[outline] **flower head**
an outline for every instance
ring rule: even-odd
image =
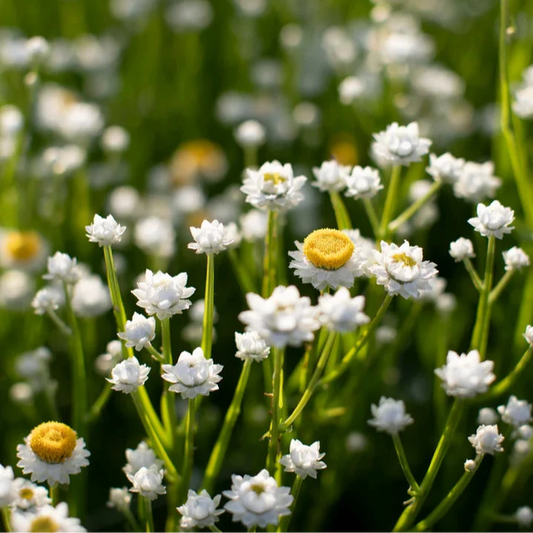
[[[217,517],[225,511],[222,509],[217,509],[221,499],[221,495],[216,495],[213,499],[205,489],[198,494],[194,490],[189,490],[187,500],[185,504],[177,508],[178,512],[182,515],[180,522],[180,526],[185,529],[196,528],[202,528],[212,526],[220,519]]]
[[[115,508],[121,512],[129,510],[132,498],[132,496],[128,490],[126,486],[121,488],[111,488],[109,494],[109,498],[106,505],[111,508]]]
[[[61,501],[55,508],[49,505],[44,506],[36,509],[34,513],[15,511],[12,516],[12,522],[13,530],[19,532],[32,532],[39,531],[44,532],[48,531],[59,532],[70,532],[74,533],[87,531],[82,527],[78,518],[70,518],[67,504]]]
[[[382,396],[379,401],[379,405],[371,404],[371,412],[374,418],[367,422],[379,431],[384,431],[390,434],[394,434],[404,430],[406,427],[414,422],[413,418],[406,412],[403,400],[395,400],[391,398],[387,398]]]
[[[524,334],[523,335],[526,340],[530,345],[531,346],[533,346],[533,326],[529,325],[528,325]]]
[[[138,221],[135,226],[134,233],[134,240],[136,245],[147,254],[157,256],[155,257],[170,258],[175,252],[175,247],[176,233],[171,220],[157,216],[149,216]]]
[[[77,266],[77,258],[72,258],[67,254],[57,251],[53,256],[48,258],[48,270],[47,274],[43,275],[43,278],[52,281],[57,281],[72,284],[76,283],[80,278],[80,273]]]
[[[237,127],[234,133],[237,142],[243,147],[257,147],[265,143],[266,132],[264,126],[260,123],[254,120],[246,120]]]
[[[455,259],[456,263],[462,261],[466,258],[474,258],[475,256],[473,248],[473,244],[471,240],[462,237],[452,242],[451,241],[449,250],[450,256]]]
[[[120,242],[123,235],[127,228],[118,224],[112,215],[108,215],[106,219],[96,214],[95,215],[92,224],[85,227],[86,232],[90,242],[94,242],[99,244],[99,246],[110,246]]]
[[[533,511],[530,507],[526,506],[521,506],[523,507],[518,508],[514,516],[515,516],[517,522],[520,527],[529,528],[533,522]],[[532,114],[533,116],[533,109]]]
[[[98,356],[95,361],[95,368],[98,373],[105,376],[109,375],[114,366],[123,359],[122,343],[118,340],[112,340],[106,346],[106,352]]]
[[[31,510],[33,511],[40,507],[51,504],[52,502],[48,495],[48,491],[45,487],[39,486],[24,478],[18,478],[13,481],[13,486],[16,492],[17,496],[12,505],[16,508],[25,511]]]
[[[533,406],[525,400],[518,400],[516,396],[511,395],[506,405],[502,405],[497,408],[498,412],[502,418],[503,422],[511,425],[517,428],[528,423],[532,420],[531,413]]]
[[[499,434],[497,425],[480,425],[475,434],[468,437],[469,441],[476,450],[476,453],[480,455],[488,454],[493,455],[497,452],[502,452],[504,447],[500,446],[504,439],[503,435]]]
[[[125,331],[117,333],[119,338],[126,341],[126,347],[130,348],[133,347],[138,351],[150,346],[151,342],[155,337],[155,331],[156,323],[154,317],[146,317],[138,313],[134,313],[132,319],[127,321],[125,325]]]
[[[266,344],[264,339],[255,331],[250,331],[243,333],[235,333],[235,340],[237,348],[236,357],[243,360],[251,359],[255,361],[259,362],[267,358],[270,352],[270,348]]]
[[[498,421],[498,414],[495,409],[490,408],[486,407],[479,410],[477,420],[478,424],[483,424],[487,425],[494,424]]]
[[[320,453],[320,444],[318,441],[309,446],[302,444],[302,442],[296,439],[292,439],[290,445],[290,453],[282,457],[279,462],[285,467],[285,472],[293,472],[304,480],[308,475],[316,479],[317,475],[317,470],[326,469],[326,464],[320,460],[324,457],[325,453]]]
[[[368,167],[355,166],[351,172],[345,176],[345,180],[347,188],[345,196],[355,198],[353,199],[368,198],[372,198],[383,188],[378,170]]]
[[[219,389],[217,384],[222,378],[219,374],[224,366],[214,363],[212,359],[206,359],[201,348],[197,348],[191,353],[184,351],[180,355],[176,365],[162,364],[163,373],[162,378],[173,384],[169,387],[169,391],[180,393],[183,399],[192,399],[199,395],[208,396],[209,393]]]
[[[107,381],[113,384],[111,388],[114,390],[128,394],[136,390],[146,382],[151,368],[144,364],[140,365],[136,357],[133,356],[115,365],[111,372],[111,379],[106,378]]]
[[[202,223],[200,228],[191,227],[190,230],[195,242],[188,244],[188,248],[195,250],[197,254],[204,253],[207,255],[217,254],[227,249],[234,241],[228,237],[227,230],[217,219],[212,222],[205,220]]]
[[[82,278],[74,285],[72,296],[72,306],[76,315],[82,317],[91,317],[98,316],[108,311],[112,308],[112,304],[108,287],[98,275],[90,275]]]
[[[14,473],[12,467],[5,467],[2,465],[0,465],[0,507],[11,505],[15,500],[17,496],[16,489],[14,483]]]
[[[344,287],[340,287],[334,295],[328,294],[324,294],[319,297],[318,306],[320,315],[319,318],[322,323],[327,326],[329,330],[343,332],[354,331],[357,327],[368,323],[370,319],[363,311],[365,304],[365,296],[359,296],[352,298],[348,289]]]
[[[465,160],[460,158],[456,158],[449,153],[446,153],[440,156],[436,156],[435,154],[430,154],[430,164],[425,170],[432,176],[434,180],[452,184],[458,181],[464,166]]]
[[[494,381],[496,377],[492,371],[495,364],[491,361],[480,361],[480,355],[477,350],[473,350],[466,354],[459,354],[453,351],[449,351],[447,355],[447,364],[440,368],[435,370],[435,374],[443,381],[442,385],[448,395],[463,398],[471,397],[486,392],[490,384]]]
[[[43,315],[48,312],[57,310],[64,305],[65,301],[64,290],[59,286],[52,285],[45,287],[37,292],[31,304],[36,315]]]
[[[35,482],[42,482],[47,481],[50,486],[60,483],[65,484],[71,483],[69,476],[80,472],[82,467],[86,466],[90,463],[87,458],[91,453],[85,449],[85,443],[83,438],[77,438],[76,432],[65,424],[57,422],[47,422],[36,426],[25,440],[25,444],[17,445],[17,455],[20,459],[17,465],[22,469],[24,474],[31,474],[31,480]]]
[[[497,189],[501,186],[501,180],[493,175],[495,165],[491,162],[480,164],[472,162],[466,162],[462,168],[458,178],[453,185],[453,190],[456,197],[461,198],[473,203],[479,202],[485,199],[494,197]]]
[[[316,179],[310,184],[323,192],[328,191],[340,191],[346,187],[345,175],[350,172],[350,167],[341,165],[335,160],[331,160],[329,161],[324,161],[320,167],[313,167],[313,173]]]
[[[520,270],[530,265],[530,260],[529,256],[525,253],[523,249],[515,246],[508,250],[503,252],[503,256],[505,264],[505,271],[516,270]]]
[[[162,482],[164,475],[164,471],[153,467],[148,468],[143,466],[134,474],[126,474],[133,486],[130,490],[130,492],[135,492],[150,500],[155,500],[160,495],[166,493],[166,489]]]
[[[263,528],[270,524],[277,525],[280,516],[289,515],[291,512],[289,508],[294,499],[288,487],[278,487],[276,480],[270,476],[268,470],[264,469],[254,477],[247,475],[243,476],[233,475],[231,490],[222,492],[230,501],[225,504],[225,509],[233,514],[232,518],[234,522],[240,521],[248,528],[256,525]]]
[[[488,237],[493,236],[501,240],[504,234],[510,233],[515,228],[510,226],[514,219],[514,211],[508,207],[504,207],[499,201],[495,200],[488,207],[481,203],[477,205],[477,216],[467,220],[482,236]]]
[[[154,467],[158,470],[161,470],[164,462],[157,458],[154,451],[148,446],[146,442],[142,441],[138,445],[136,449],[126,449],[125,455],[126,455],[127,464],[123,468],[124,473],[127,475],[134,475],[143,467],[149,468]]]

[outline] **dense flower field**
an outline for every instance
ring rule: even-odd
[[[465,531],[532,530],[533,425],[531,388],[533,345],[533,182],[530,175],[533,107],[533,2],[522,0],[1,0],[0,21],[0,507],[4,531]]]

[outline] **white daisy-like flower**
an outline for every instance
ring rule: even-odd
[[[240,521],[248,528],[256,525],[263,528],[270,524],[277,525],[280,516],[289,515],[291,512],[289,508],[294,499],[288,487],[278,487],[276,480],[270,476],[268,470],[264,469],[254,477],[248,475],[242,476],[232,474],[232,485],[231,490],[223,492],[224,496],[231,500],[225,504],[225,509],[234,515],[231,519],[235,522]]]
[[[107,507],[114,508],[121,512],[129,510],[132,498],[132,496],[128,490],[126,486],[121,488],[111,488],[109,494],[109,498],[106,503]]]
[[[50,311],[55,311],[64,305],[65,299],[64,291],[60,286],[50,285],[38,291],[33,299],[31,304],[36,315],[43,315]]]
[[[196,348],[192,354],[186,351],[182,351],[175,366],[167,364],[161,366],[164,373],[161,377],[166,381],[172,383],[168,391],[180,393],[183,399],[192,399],[199,395],[206,396],[210,393],[219,389],[218,383],[222,378],[219,374],[224,366],[214,363],[212,359],[206,359],[201,348]]]
[[[344,287],[340,287],[334,295],[328,294],[320,295],[318,303],[320,321],[329,329],[333,331],[344,332],[353,331],[358,327],[367,323],[371,320],[363,311],[365,304],[365,296],[357,296],[352,298],[349,290]]]
[[[528,424],[523,424],[525,425],[520,426],[516,432],[516,435],[521,439],[528,441],[533,437],[533,428],[532,426]]]
[[[35,427],[25,439],[25,444],[17,445],[17,456],[20,460],[16,465],[22,469],[24,474],[31,474],[31,481],[40,483],[46,481],[51,486],[70,483],[70,475],[78,474],[83,466],[88,466],[90,453],[85,447],[85,442],[83,438],[77,438],[76,432],[65,424],[57,422],[46,422]]]
[[[300,441],[296,439],[292,439],[290,445],[290,453],[282,457],[278,462],[285,467],[285,472],[293,472],[304,480],[308,475],[313,478],[317,479],[317,471],[326,468],[326,463],[321,460],[325,455],[325,453],[320,453],[320,443],[318,440],[309,446],[305,445]]]
[[[320,167],[313,167],[313,173],[316,179],[310,184],[323,192],[330,191],[340,191],[346,187],[345,175],[350,172],[350,167],[341,165],[335,160],[331,160],[329,161],[324,161]]]
[[[240,190],[246,194],[246,202],[258,208],[268,210],[286,210],[294,207],[300,203],[304,197],[300,190],[306,182],[307,178],[303,176],[294,177],[292,166],[288,164],[283,165],[277,161],[264,163],[258,170],[246,169],[246,177]]]
[[[74,517],[69,517],[69,511],[67,503],[61,501],[55,508],[49,505],[44,506],[39,508],[33,513],[14,511],[11,518],[13,531],[24,532],[46,531],[76,533],[87,531],[82,527],[79,519]]]
[[[501,445],[504,440],[504,436],[499,433],[497,425],[480,425],[475,434],[467,438],[475,449],[478,455],[483,455],[488,454],[493,455],[497,452],[503,452],[503,448]]]
[[[266,133],[264,126],[256,120],[246,120],[239,125],[235,130],[234,135],[237,142],[243,147],[257,147],[265,143]]]
[[[127,150],[130,144],[130,135],[123,127],[115,125],[106,128],[103,133],[101,139],[101,144],[104,151],[115,154],[119,154]]]
[[[57,251],[53,256],[48,258],[48,272],[42,277],[47,280],[62,282],[69,284],[74,284],[80,279],[81,275],[77,265],[77,258],[71,258],[68,254]]]
[[[148,446],[146,442],[142,441],[138,445],[136,449],[126,449],[125,455],[126,455],[127,464],[123,468],[124,473],[127,475],[134,475],[143,467],[149,468],[154,467],[159,471],[159,470],[163,469],[163,460],[158,459],[153,449]]]
[[[522,87],[515,92],[515,99],[512,104],[512,108],[515,114],[521,118],[525,119],[529,119],[533,117],[533,86],[527,85]]]
[[[72,293],[72,307],[76,315],[82,317],[93,317],[101,315],[112,308],[112,303],[108,287],[98,275],[90,275],[82,278],[75,284]]]
[[[151,368],[144,364],[140,364],[136,357],[133,356],[115,365],[111,372],[111,379],[105,378],[108,382],[113,384],[111,388],[114,390],[128,394],[136,390],[146,382]]]
[[[533,510],[527,506],[523,506],[518,508],[514,515],[517,522],[519,526],[525,528],[529,528],[533,522]],[[532,114],[533,116],[533,109]],[[532,97],[533,100],[533,94]]]
[[[48,495],[48,491],[45,487],[39,486],[24,478],[18,478],[13,481],[13,486],[16,491],[17,496],[13,503],[13,507],[25,511],[31,510],[51,504],[52,502]]]
[[[127,228],[118,224],[112,215],[108,215],[106,219],[96,214],[95,215],[92,224],[85,227],[86,232],[90,242],[94,242],[99,244],[99,246],[110,246],[120,242],[123,235]]]
[[[436,264],[429,261],[423,261],[423,249],[417,246],[411,246],[407,240],[400,247],[393,243],[389,244],[381,240],[381,252],[373,251],[376,263],[368,269],[375,276],[378,285],[383,285],[390,295],[400,295],[406,299],[420,297],[422,291],[432,290],[431,280],[437,276]]]
[[[314,339],[313,332],[320,328],[317,309],[311,306],[311,300],[307,297],[301,297],[298,289],[294,286],[277,286],[269,299],[264,299],[255,293],[248,293],[246,297],[250,310],[244,311],[239,314],[239,320],[247,325],[247,329],[251,331],[257,331],[269,346],[284,347],[288,345],[299,346]]]
[[[502,253],[504,259],[506,271],[515,270],[520,270],[530,265],[530,259],[524,250],[516,246]]]
[[[216,495],[213,499],[205,489],[198,494],[194,490],[189,490],[186,503],[176,509],[182,516],[180,523],[180,527],[186,529],[211,527],[219,520],[218,516],[224,513],[224,509],[217,509],[221,499],[221,495]]]
[[[14,484],[14,473],[12,467],[9,466],[5,467],[0,464],[0,507],[11,505],[15,501],[17,497],[17,493],[16,488]]]
[[[200,228],[195,227],[191,227],[190,230],[195,242],[189,243],[187,248],[195,250],[197,254],[204,253],[207,255],[217,254],[227,249],[234,241],[228,237],[226,227],[216,219],[211,222],[204,220],[202,223]]]
[[[128,320],[125,325],[125,331],[117,334],[119,338],[126,341],[126,347],[130,348],[134,346],[137,351],[139,351],[150,346],[151,342],[155,337],[156,322],[154,317],[146,317],[141,314],[135,312],[133,315],[132,320]]]
[[[371,404],[371,412],[374,418],[368,421],[368,424],[374,427],[379,431],[383,431],[391,434],[395,434],[404,429],[415,421],[406,411],[405,405],[402,400],[395,400],[392,398],[387,398],[382,396],[379,401],[379,405]]]
[[[383,188],[378,170],[368,166],[367,167],[355,166],[351,172],[352,173],[345,173],[345,180],[347,188],[344,195],[355,199],[366,198],[372,198]]]
[[[450,256],[457,262],[463,261],[466,258],[474,258],[475,256],[472,240],[461,237],[458,239],[450,243],[449,252]]]
[[[327,287],[331,287],[335,289],[340,286],[352,287],[355,278],[365,274],[362,266],[364,259],[359,256],[358,250],[352,241],[344,232],[333,229],[320,229],[312,232],[305,238],[303,243],[295,242],[298,250],[289,252],[289,256],[293,258],[289,267],[294,269],[295,275],[301,278],[304,283],[311,283],[316,289],[321,290]]]
[[[464,166],[465,160],[461,158],[456,158],[449,153],[446,153],[440,156],[436,156],[435,154],[430,154],[430,164],[426,169],[427,173],[431,175],[434,180],[452,184],[458,181]]]
[[[447,364],[440,368],[435,370],[435,374],[443,381],[442,385],[448,395],[463,398],[469,398],[486,392],[489,386],[497,377],[493,374],[494,362],[489,360],[480,361],[480,355],[477,350],[473,350],[466,354],[459,354],[453,351],[449,351],[447,355]]]
[[[144,280],[139,282],[136,289],[132,291],[138,300],[137,305],[145,309],[148,315],[156,315],[161,321],[176,314],[180,314],[189,308],[191,304],[189,297],[193,295],[196,289],[193,287],[186,287],[188,277],[187,273],[181,273],[173,277],[167,273],[159,271],[154,274],[151,270],[147,269],[145,273]]]
[[[525,400],[518,400],[516,396],[511,395],[506,405],[501,405],[496,409],[502,418],[503,422],[511,425],[517,428],[532,421],[531,412],[533,406]]]
[[[151,500],[155,500],[158,496],[166,493],[166,488],[162,483],[164,475],[164,471],[158,469],[154,466],[149,468],[145,467],[141,467],[135,474],[127,474],[128,479],[134,487],[130,488],[130,492],[138,493],[145,498]]]
[[[492,408],[487,407],[479,409],[477,420],[478,424],[482,424],[487,425],[495,424],[498,420],[498,414],[496,410]]]
[[[253,209],[241,216],[239,220],[243,237],[246,241],[251,242],[260,241],[264,239],[266,235],[268,227],[268,214],[262,211],[255,209]]]
[[[515,228],[509,225],[514,221],[514,211],[508,207],[504,207],[499,201],[495,200],[488,207],[481,203],[477,205],[477,217],[469,218],[468,223],[483,236],[488,237],[493,236],[501,240],[504,234],[509,234]]]
[[[363,270],[365,276],[370,277],[373,275],[368,270],[375,262],[374,253],[375,247],[375,242],[371,239],[362,236],[359,229],[346,229],[342,230],[350,239],[354,244],[357,250],[358,256],[361,262],[361,267]]]
[[[413,122],[406,126],[399,126],[398,123],[393,123],[387,126],[386,130],[374,135],[375,141],[372,146],[372,153],[374,158],[379,165],[384,167],[394,165],[402,165],[407,166],[411,163],[420,161],[422,157],[428,153],[431,142],[430,140],[419,136],[419,128],[417,122]]]
[[[460,172],[459,179],[454,182],[453,187],[454,193],[456,197],[461,198],[473,203],[479,202],[487,198],[494,198],[496,191],[501,185],[501,179],[494,176],[494,164],[491,162],[480,164],[472,162],[466,162]]]
[[[251,359],[255,361],[259,362],[267,358],[270,352],[270,348],[266,344],[264,339],[255,331],[249,331],[244,333],[235,333],[235,341],[237,348],[236,357],[243,360]]]
[[[526,340],[530,346],[533,346],[533,326],[529,325],[527,327],[526,325],[526,330],[524,334],[523,335]]]

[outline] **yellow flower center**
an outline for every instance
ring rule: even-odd
[[[62,423],[56,422],[45,422],[34,428],[30,435],[30,446],[32,450],[42,461],[53,464],[63,463],[69,456],[70,457],[76,446],[76,432],[68,426]]]
[[[392,256],[392,257],[394,261],[403,263],[404,265],[409,267],[413,267],[417,265],[417,263],[415,260],[404,253],[399,253]]]
[[[29,500],[33,499],[34,495],[34,493],[33,489],[28,487],[23,487],[19,492],[19,496],[20,498],[25,500]]]
[[[51,533],[59,531],[59,526],[51,517],[43,516],[41,517],[37,517],[32,520],[29,531],[32,532],[36,532]]]
[[[265,490],[263,486],[258,484],[254,484],[249,488],[259,496],[260,495],[264,492],[265,492]]]
[[[265,173],[264,176],[264,180],[272,182],[274,185],[278,185],[283,183],[287,180],[286,179],[285,177],[280,175],[280,174],[276,172],[274,173]]]
[[[41,242],[38,234],[30,231],[31,232],[13,232],[8,235],[6,241],[6,247],[9,254],[13,259],[20,261],[28,261],[34,258],[39,253],[41,246]]]
[[[352,255],[355,247],[353,243],[347,235],[339,230],[329,229],[320,229],[313,232],[306,237],[304,241],[303,252],[309,261],[316,267],[328,270],[336,270],[340,268],[348,262]]]

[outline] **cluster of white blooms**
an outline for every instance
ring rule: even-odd
[[[355,198],[353,199],[366,198],[373,198],[383,187],[378,170],[368,166],[367,167],[355,166],[350,173],[346,174],[345,179],[347,189],[344,196]]]
[[[512,395],[509,399],[507,404],[499,406],[497,410],[504,422],[511,425],[516,428],[527,424],[532,421],[531,412],[533,406],[525,400],[518,400],[516,396]]]
[[[463,398],[468,398],[486,392],[489,386],[496,378],[492,371],[494,367],[493,361],[480,361],[480,355],[477,350],[473,350],[466,354],[459,354],[453,351],[449,351],[447,355],[447,364],[440,368],[435,370],[435,374],[443,381],[442,385],[448,395]]]
[[[465,160],[460,158],[456,158],[449,153],[446,153],[440,156],[436,156],[435,154],[430,154],[430,164],[425,170],[432,176],[434,180],[443,182],[453,184],[459,180],[465,164]]]
[[[191,353],[184,351],[180,354],[176,365],[164,364],[162,367],[163,372],[162,378],[166,381],[173,384],[169,387],[169,391],[180,393],[183,399],[192,399],[199,395],[206,396],[210,393],[219,389],[218,384],[222,378],[219,374],[222,370],[224,366],[214,363],[213,359],[206,359],[201,348],[197,348]]]
[[[76,533],[87,531],[81,524],[79,518],[69,517],[69,513],[68,504],[61,502],[55,507],[47,505],[37,508],[35,513],[19,512],[14,512],[11,518],[12,522],[13,531],[21,532],[44,531],[59,531]]]
[[[153,450],[143,441],[138,446],[135,450],[131,449],[126,449],[126,454],[127,464],[122,468],[128,479],[134,485],[130,488],[130,492],[136,492],[148,499],[152,500],[156,499],[158,495],[165,494],[166,490],[162,482],[164,475],[163,462],[157,458]]]
[[[176,509],[182,516],[180,522],[180,526],[185,529],[202,528],[213,526],[219,520],[218,516],[224,513],[224,509],[217,509],[221,499],[221,495],[216,495],[213,499],[205,489],[198,494],[194,490],[189,490],[186,503]]]
[[[468,438],[469,441],[475,449],[477,454],[480,455],[488,454],[493,455],[497,452],[502,452],[503,448],[501,445],[504,439],[503,435],[499,434],[498,427],[497,425],[482,425],[477,428],[476,434],[472,435]]]
[[[502,253],[504,259],[506,271],[516,270],[520,270],[530,265],[530,260],[529,256],[525,253],[523,249],[515,246],[508,250]]]
[[[270,348],[266,344],[264,339],[255,331],[249,331],[244,333],[235,333],[235,341],[237,348],[236,357],[243,360],[251,359],[255,361],[259,362],[267,358],[270,352]]]
[[[459,177],[453,184],[453,188],[455,196],[466,200],[473,203],[479,202],[487,198],[494,198],[496,191],[501,185],[501,179],[494,176],[494,164],[490,162],[480,164],[473,162],[466,162],[461,170]]]
[[[146,382],[151,368],[144,364],[140,364],[137,358],[133,356],[118,363],[111,371],[111,379],[107,378],[105,379],[110,383],[112,383],[112,389],[118,391],[128,394],[136,390]]]
[[[318,305],[319,313],[319,320],[329,329],[333,331],[343,332],[354,331],[356,328],[369,322],[370,318],[363,312],[365,304],[365,297],[361,296],[351,297],[350,292],[347,288],[341,286],[334,295],[328,294],[324,294],[319,297]]]
[[[192,235],[195,242],[189,243],[187,248],[195,250],[197,254],[204,253],[207,255],[217,254],[227,249],[234,241],[228,237],[228,230],[217,219],[210,223],[205,219],[202,223],[200,228],[192,227],[190,229]]]
[[[317,479],[317,471],[326,468],[326,463],[321,460],[325,455],[325,453],[320,453],[320,442],[315,442],[309,446],[305,445],[300,441],[296,439],[292,439],[290,445],[290,453],[282,457],[279,461],[285,468],[285,472],[293,472],[304,480],[308,475],[313,478]]]
[[[383,285],[390,295],[400,295],[406,299],[420,297],[422,291],[431,290],[433,278],[438,274],[435,263],[423,260],[423,249],[417,246],[411,246],[407,240],[400,247],[393,243],[389,244],[381,240],[381,252],[374,250],[375,265],[369,267],[369,271],[376,276],[377,285]]]
[[[450,256],[455,259],[456,263],[462,261],[466,258],[474,258],[475,256],[472,240],[461,237],[455,241],[451,242],[449,250]]]
[[[379,405],[371,404],[371,412],[374,418],[367,422],[379,431],[384,431],[390,434],[394,434],[404,430],[406,427],[414,422],[413,418],[407,413],[404,402],[400,400],[395,400],[391,398],[387,398],[382,396],[379,401]]]
[[[477,205],[477,217],[470,218],[468,221],[482,236],[489,237],[493,236],[501,240],[504,234],[509,234],[515,228],[510,226],[514,219],[514,211],[508,207],[504,207],[499,201],[495,200],[488,207],[481,203]]]
[[[277,286],[269,299],[265,299],[254,293],[247,293],[246,298],[250,310],[244,311],[239,314],[239,319],[246,325],[248,330],[255,331],[262,337],[269,346],[282,347],[289,346],[299,346],[314,339],[314,331],[320,328],[316,308],[312,307],[309,297],[301,297],[296,286]]]
[[[120,242],[125,231],[126,231],[126,227],[118,224],[112,215],[108,215],[106,219],[96,214],[95,215],[92,224],[85,227],[86,232],[90,242],[94,242],[99,244],[99,246],[111,246]]]
[[[125,331],[117,333],[119,338],[126,341],[126,347],[133,347],[138,351],[151,345],[151,341],[155,338],[155,333],[156,323],[154,317],[146,317],[138,313],[134,313],[132,319],[127,321],[125,325]]]

